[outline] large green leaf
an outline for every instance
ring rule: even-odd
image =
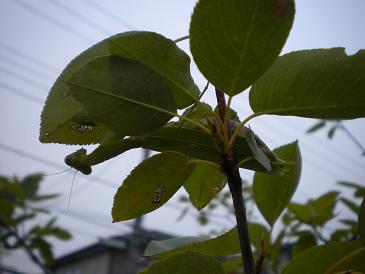
[[[187,54],[181,50],[170,40],[158,34],[150,32],[128,32],[115,35],[100,42],[86,50],[69,63],[58,78],[51,89],[42,113],[41,118],[40,140],[47,143],[52,142],[71,144],[86,144],[99,143],[108,131],[104,124],[97,124],[92,127],[82,127],[71,118],[84,110],[81,104],[75,100],[65,82],[67,79],[91,60],[101,56],[118,55],[122,57],[126,57],[147,65],[168,80],[168,84],[174,95],[177,107],[183,108],[193,103],[199,92],[190,74],[190,60]]]
[[[200,0],[195,7],[190,26],[190,48],[195,62],[202,73],[213,85],[230,95],[234,95],[244,90],[254,83],[272,64],[278,56],[287,38],[294,19],[294,1],[290,0],[233,0],[229,1],[223,0]]]
[[[115,196],[112,211],[113,222],[123,221],[135,218],[155,210],[160,207],[170,199],[180,188],[191,174],[193,165],[187,163],[189,159],[181,153],[173,152],[166,152],[154,156],[146,160],[134,169],[119,188]]]
[[[186,252],[184,253],[175,255],[154,263],[149,266],[145,271],[141,272],[141,274],[172,274],[170,273],[179,274],[225,274],[224,270],[220,263],[214,258],[197,252]]]
[[[285,55],[279,58],[269,70],[253,86],[250,92],[250,105],[255,113],[264,114],[290,115],[313,118],[328,119],[349,119],[365,117],[365,79],[364,75],[365,71],[365,51],[363,50],[354,55],[350,56],[346,55],[343,48],[333,48],[331,49],[318,49],[294,52]]]
[[[190,59],[188,55],[178,47],[176,45],[172,40],[168,39],[161,35],[153,32],[126,32],[126,33],[109,38],[110,51],[114,54],[138,61],[151,68],[166,79],[170,88],[175,96],[176,104],[179,109],[185,108],[197,100],[199,93],[199,88],[195,85],[190,73]]]
[[[238,237],[237,228],[235,227],[227,232],[215,238],[209,239],[205,237],[194,237],[174,238],[162,241],[151,241],[147,247],[144,255],[155,258],[162,258],[173,255],[183,252],[190,251],[200,252],[212,256],[224,256],[236,254],[240,252],[240,247]]]
[[[115,56],[100,57],[89,62],[76,72],[67,82],[74,97],[84,106],[88,113],[89,122],[96,123],[104,123],[113,131],[123,136],[130,135],[139,135],[157,129],[167,122],[172,117],[165,112],[176,113],[175,100],[165,80],[158,74],[151,69],[133,60]]]
[[[260,211],[268,223],[273,226],[278,218],[289,202],[293,195],[299,183],[301,171],[301,156],[298,144],[299,143],[295,142],[274,150],[275,153],[281,158],[293,163],[290,170],[286,172],[283,176],[279,177],[261,173],[256,173],[254,177],[253,188],[254,197],[257,205]]]
[[[282,274],[323,274],[327,269],[350,253],[358,249],[361,245],[357,242],[350,242],[348,243],[337,242],[324,245],[318,246],[308,249],[297,256],[291,261],[289,263],[283,271]],[[351,270],[359,270],[354,266]]]
[[[72,117],[83,110],[83,108],[81,104],[75,100],[70,91],[68,86],[65,82],[71,75],[91,60],[99,56],[109,55],[108,45],[107,40],[103,40],[82,53],[70,62],[57,79],[52,87],[48,96],[43,110],[41,116],[40,141],[46,143],[85,144],[99,143],[107,132],[106,126],[100,125],[96,125],[88,128],[84,131],[77,130],[80,125],[71,119]]]
[[[365,246],[365,199],[363,199],[360,209],[360,211],[358,221],[358,230],[360,235],[360,239],[361,243]]]
[[[202,163],[196,163],[191,176],[187,180],[184,185],[185,188],[189,195],[190,200],[195,207],[200,210],[206,206],[217,193],[221,191],[225,184],[226,178],[219,166],[215,166],[210,164]]]
[[[350,273],[354,273],[356,271],[365,271],[365,247],[364,247],[357,249],[339,260],[329,268],[327,270],[324,274],[333,274],[337,273],[341,271],[347,271],[351,269]]]
[[[308,224],[319,226],[323,226],[323,225],[334,217],[334,212],[333,212],[337,202],[338,192],[333,191],[325,194],[314,200],[309,200],[306,204],[290,203],[287,209],[294,214],[297,219]]]

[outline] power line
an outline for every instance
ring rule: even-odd
[[[28,55],[21,51],[12,47],[12,46],[0,42],[0,48],[18,57],[19,59],[19,57],[23,60],[25,60],[45,69],[47,71],[51,71],[56,74],[57,73],[58,75],[59,71],[60,70],[32,56]],[[12,2],[15,3],[15,2],[16,1]]]
[[[130,24],[125,20],[119,16],[111,12],[103,6],[98,4],[99,3],[92,1],[94,0],[84,0],[84,4],[85,3],[100,13],[102,13],[106,18],[111,19],[117,23],[118,24],[122,25],[128,29],[132,30],[134,29],[135,30],[139,29]]]
[[[22,0],[16,0],[18,1],[13,1],[11,2],[27,10],[34,15],[35,15],[56,26],[70,33],[71,33],[79,39],[88,44],[93,43],[96,41],[82,32],[78,31],[66,24],[62,21],[57,19],[38,9],[33,6]]]
[[[6,62],[7,62],[12,65],[14,65],[14,64],[18,67],[23,68],[24,71],[31,72],[39,76],[48,82],[54,80],[54,78],[52,75],[48,74],[43,71],[37,70],[28,65],[22,63],[14,59],[10,58],[7,56],[2,55],[0,58]]]
[[[52,0],[54,1],[50,1],[49,3],[57,7],[62,10],[71,15],[75,18],[80,21],[83,21],[88,25],[93,28],[98,30],[100,33],[105,34],[111,35],[112,33],[106,28],[96,23],[94,22],[96,21],[91,20],[82,14],[77,12],[73,9],[72,9],[67,6],[63,4],[62,4],[56,0]]]
[[[30,84],[31,84],[36,87],[41,89],[42,90],[46,90],[46,92],[49,88],[49,86],[39,82],[29,77],[18,73],[8,69],[0,66],[0,71],[1,71],[12,76],[12,77],[17,78]]]
[[[41,104],[45,101],[42,98],[38,97],[23,91],[19,89],[0,81],[0,87],[4,90],[8,92],[12,93],[25,99],[28,100],[35,102],[39,104]]]

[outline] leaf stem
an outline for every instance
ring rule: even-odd
[[[188,35],[184,36],[178,38],[172,41],[175,43],[181,42],[181,41],[189,39],[190,36]]]

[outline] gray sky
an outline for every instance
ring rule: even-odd
[[[131,30],[143,30],[156,31],[172,39],[188,34],[190,15],[195,4],[195,0],[136,0],[108,0],[104,1],[88,0],[67,1],[55,0],[0,0],[0,133],[0,174],[22,176],[37,171],[51,173],[67,169],[63,163],[64,156],[78,148],[52,144],[41,144],[38,140],[40,113],[49,89],[61,71],[71,59],[94,43],[113,34]],[[111,224],[110,212],[115,191],[129,172],[142,158],[141,150],[134,150],[95,168],[91,176],[77,175],[71,202],[71,209],[67,212],[67,202],[73,173],[45,177],[42,191],[62,193],[61,198],[48,206],[56,211],[61,224],[74,232],[74,240],[70,242],[58,242],[54,245],[58,256],[95,241],[99,238],[130,231],[128,224]],[[315,121],[290,117],[262,117],[252,121],[251,126],[272,148],[299,139],[303,157],[303,174],[300,186],[294,200],[302,201],[320,194],[335,187],[335,182],[340,179],[352,180],[361,183],[365,182],[364,159],[359,156],[359,150],[343,134],[338,133],[334,141],[327,141],[325,132],[308,136],[304,132]],[[365,24],[365,2],[361,0],[298,0],[296,17],[293,29],[283,52],[314,48],[345,47],[348,54],[352,54],[365,46],[364,30]],[[182,205],[177,203],[176,195],[166,206],[148,215],[144,222],[145,227],[182,235],[194,235],[214,229],[218,230],[227,229],[233,226],[232,220],[217,219],[215,223],[205,228],[200,227],[194,220],[195,209],[189,211],[193,214],[177,224],[176,219]],[[346,126],[361,140],[365,140],[364,121],[359,119],[345,122]],[[250,113],[246,93],[236,98],[233,104],[239,111],[241,118]],[[22,269],[27,263],[25,254],[18,254],[5,256],[5,262]],[[192,72],[197,84],[202,88],[206,82],[193,65]],[[29,158],[28,154],[47,160],[48,164]],[[205,101],[212,102],[214,92],[209,92]],[[184,41],[178,45],[188,51],[188,42]],[[244,172],[243,177],[250,180],[253,174]],[[17,150],[21,151],[27,155],[18,155]]]

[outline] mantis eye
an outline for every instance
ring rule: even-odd
[[[84,149],[82,148],[71,154],[65,157],[65,163],[69,166],[77,170],[86,175],[87,175],[91,174],[92,170],[91,166],[86,162],[86,157],[87,157],[86,153],[86,149]]]

